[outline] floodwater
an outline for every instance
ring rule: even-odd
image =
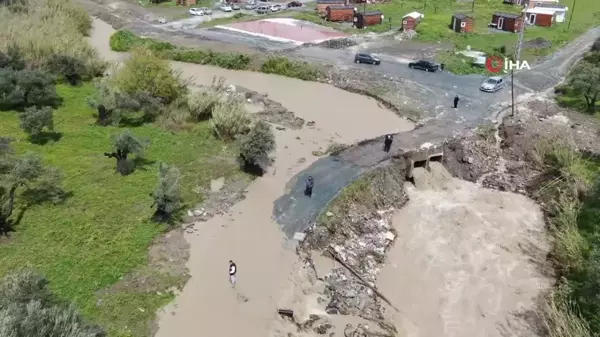
[[[283,237],[277,225],[272,219],[273,202],[284,193],[285,185],[292,177],[317,159],[311,154],[320,147],[325,148],[331,140],[341,143],[349,143],[383,134],[411,130],[413,124],[378,105],[375,100],[341,90],[329,85],[246,71],[235,71],[200,65],[172,62],[173,67],[187,77],[193,77],[196,84],[209,84],[215,76],[223,76],[228,84],[239,85],[264,93],[307,121],[315,121],[315,127],[298,130],[276,130],[277,149],[274,167],[267,175],[258,179],[248,188],[245,199],[233,206],[228,214],[217,216],[202,224],[195,233],[186,237],[190,244],[191,257],[188,263],[191,279],[173,303],[159,313],[159,330],[156,337],[238,336],[263,337],[268,336],[281,297],[295,283],[293,275],[298,267],[297,257],[293,248]],[[108,40],[113,31],[109,25],[96,19],[90,40],[105,59],[121,62],[127,55],[110,51]],[[238,284],[235,290],[230,287],[227,274],[229,260],[235,261],[238,266]]]
[[[537,205],[525,196],[482,188],[470,182],[452,178],[441,164],[432,162],[431,173],[419,168],[414,170],[416,186],[408,185],[409,203],[394,215],[393,224],[398,233],[396,242],[388,254],[388,262],[381,272],[379,280],[379,290],[388,297],[401,312],[389,311],[402,337],[453,337],[476,336],[496,337],[513,336],[536,336],[535,330],[522,319],[534,310],[534,301],[541,291],[550,287],[552,281],[540,272],[550,248],[545,235],[543,214]]]

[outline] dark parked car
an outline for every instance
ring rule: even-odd
[[[381,61],[377,58],[369,54],[360,53],[355,55],[355,63],[359,64],[361,63],[365,63],[379,65]]]
[[[422,70],[430,72],[436,72],[439,68],[439,66],[431,62],[427,61],[422,61],[421,59],[421,61],[409,63],[409,68]]]
[[[290,1],[292,2],[288,3],[287,7],[290,8],[298,7],[302,7],[304,5],[301,2],[297,1]]]

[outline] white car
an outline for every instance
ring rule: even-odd
[[[282,6],[278,4],[274,4],[276,5],[271,5],[271,11],[273,12],[277,12],[281,10],[282,8]]]
[[[227,4],[222,4],[219,8],[221,11],[226,12],[230,12],[232,11],[232,7]]]
[[[503,88],[505,83],[504,79],[502,77],[498,76],[492,76],[494,77],[490,77],[484,81],[481,85],[480,90],[486,92],[495,92]]]
[[[239,5],[235,4],[231,4],[233,5],[231,6],[233,10],[239,10],[241,9]]]
[[[247,3],[244,8],[247,10],[253,10],[257,8],[258,6],[254,3]]]
[[[212,15],[213,13],[211,9],[204,7],[203,7],[199,9],[203,11],[205,15]]]
[[[200,16],[204,15],[204,11],[202,9],[198,8],[190,8],[188,12],[189,12],[190,15],[199,16]]]

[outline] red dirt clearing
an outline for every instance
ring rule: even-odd
[[[223,28],[229,28],[246,32],[250,34],[262,35],[266,37],[271,37],[275,39],[284,39],[304,43],[315,43],[330,39],[346,37],[350,35],[344,33],[328,30],[320,30],[314,27],[308,26],[287,24],[263,20],[258,21],[234,23],[222,26]]]

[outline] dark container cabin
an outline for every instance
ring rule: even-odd
[[[354,6],[328,6],[326,9],[326,15],[325,17],[327,21],[338,22],[352,22],[356,9]]]
[[[509,32],[518,32],[522,29],[523,25],[523,19],[520,15],[516,14],[500,12],[497,12],[492,15],[492,20],[489,26],[496,29]]]
[[[461,13],[457,13],[452,16],[450,27],[454,32],[460,33],[469,33],[473,32],[474,26],[474,19],[467,15]]]
[[[375,10],[377,11],[372,11],[362,12],[356,13],[354,17],[354,26],[359,29],[365,28],[369,26],[378,25],[383,22],[384,16],[381,11]]]

